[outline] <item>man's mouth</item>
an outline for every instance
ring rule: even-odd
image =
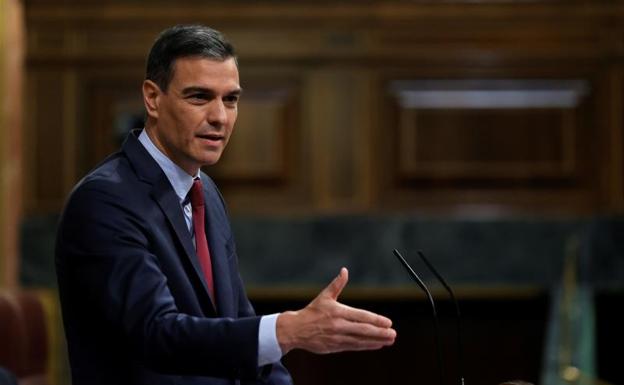
[[[201,134],[196,136],[199,137],[199,138],[212,141],[220,141],[224,139],[224,138],[222,135],[218,134]]]

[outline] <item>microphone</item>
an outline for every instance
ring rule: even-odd
[[[433,266],[425,256],[423,252],[419,250],[417,253],[430,270],[436,277],[440,282],[449,294],[451,299],[454,304],[456,312],[456,316],[457,324],[456,322],[457,332],[457,358],[459,378],[459,384],[464,385],[465,383],[463,368],[463,348],[461,336],[461,319],[459,305],[458,301],[457,301],[453,291],[443,278]]]
[[[435,303],[431,294],[428,288],[417,274],[398,251],[394,248],[393,252],[405,268],[409,274],[418,285],[425,293],[430,303],[432,309],[434,326],[434,334],[436,347],[440,382],[441,385],[446,384],[443,365],[441,350],[439,326],[437,313]]]
[[[463,373],[463,348],[461,336],[461,320],[459,304],[451,288],[444,279],[433,266],[421,251],[416,252],[429,269],[437,278],[449,294],[451,299],[455,306],[457,325],[457,360],[459,385],[464,385],[465,381]],[[393,252],[404,266],[410,275],[427,295],[432,306],[434,318],[436,326],[436,339],[438,348],[439,366],[442,369],[437,314],[432,296],[422,281],[396,249]]]

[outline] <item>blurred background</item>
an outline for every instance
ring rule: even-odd
[[[399,335],[396,345],[383,351],[320,356],[294,351],[284,359],[297,384],[354,384],[439,383],[436,351],[440,348],[448,383],[454,383],[462,370],[468,384],[495,384],[516,378],[543,385],[624,383],[621,365],[624,318],[618,309],[624,302],[624,154],[624,2],[617,0],[463,0],[237,1],[0,0],[0,366],[12,372],[22,384],[68,385],[70,381],[56,291],[53,248],[57,218],[73,185],[103,158],[118,147],[129,130],[142,127],[144,114],[140,91],[148,48],[162,28],[181,23],[202,23],[223,31],[238,50],[243,94],[236,131],[220,164],[205,170],[221,187],[232,217],[242,274],[255,307],[261,314],[303,306],[345,265],[351,270],[351,281],[342,301],[393,317]],[[430,286],[438,307],[441,343],[436,344],[430,304],[391,254],[397,247]],[[456,315],[450,298],[417,257],[421,249],[455,290],[462,310],[462,348],[457,344]]]

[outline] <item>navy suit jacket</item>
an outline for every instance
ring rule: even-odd
[[[131,132],[119,152],[111,155],[79,182],[70,195],[59,224],[56,247],[57,278],[74,385],[92,384],[212,384],[291,384],[290,376],[280,363],[259,368],[257,362],[259,320],[247,297],[238,271],[236,250],[228,218],[221,195],[210,178],[202,173],[206,206],[206,232],[212,258],[217,309],[210,299],[179,199],[162,170],[137,139],[139,131]]]

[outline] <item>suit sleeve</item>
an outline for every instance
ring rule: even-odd
[[[293,381],[288,371],[280,361],[261,368],[261,378],[264,382],[263,383],[274,385],[292,385]],[[239,302],[240,300],[239,308],[241,311],[239,314],[240,317],[247,317],[255,313],[253,307],[245,293],[244,287],[239,276],[240,293]]]
[[[250,304],[239,319],[197,317],[182,313],[178,309],[156,256],[149,252],[149,237],[145,222],[127,203],[126,198],[101,185],[86,183],[74,192],[67,205],[59,226],[57,245],[57,268],[60,288],[71,317],[80,321],[75,328],[87,328],[104,344],[109,336],[123,336],[119,341],[130,348],[132,356],[154,370],[167,373],[250,379],[258,378],[260,371],[257,365],[257,341],[259,318],[254,315]]]
[[[261,378],[264,384],[279,385],[292,385],[293,381],[288,371],[280,361],[261,368]],[[240,274],[238,280],[239,289],[237,290],[239,294],[239,317],[243,318],[255,315],[255,311],[247,296]]]

